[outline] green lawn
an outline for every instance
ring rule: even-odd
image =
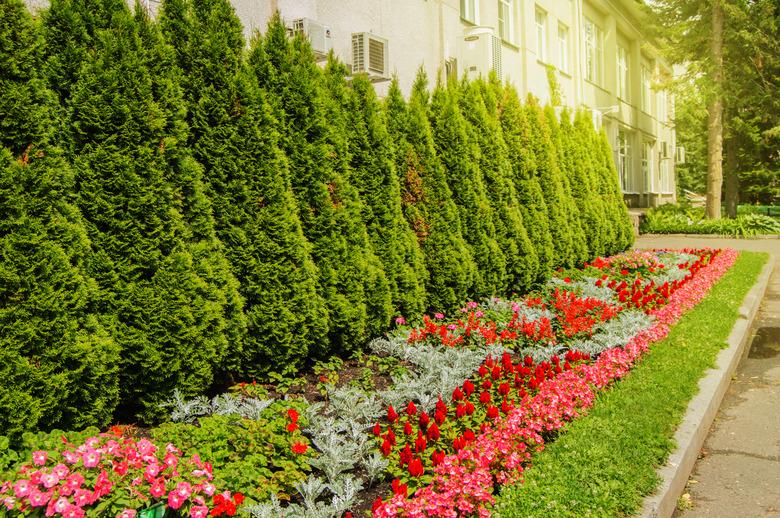
[[[674,447],[673,436],[690,400],[698,390],[698,382],[707,368],[712,367],[738,316],[738,309],[767,260],[767,254],[743,252],[732,269],[715,285],[710,293],[695,309],[684,315],[664,341],[656,343],[625,379],[600,395],[589,415],[575,421],[535,459],[533,467],[527,471],[524,483],[503,488],[498,500],[495,513],[506,518],[526,516],[544,517],[561,516],[629,516],[640,509],[643,497],[653,492],[659,482],[654,468],[663,464]]]

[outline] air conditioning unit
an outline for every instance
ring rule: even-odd
[[[306,36],[310,42],[314,53],[317,59],[325,59],[332,48],[332,41],[330,28],[316,21],[306,18],[294,19],[288,29],[290,35],[296,35],[301,34]]]
[[[680,146],[676,147],[676,163],[679,164],[685,164],[686,162],[685,148]]]
[[[368,74],[370,80],[375,81],[389,80],[388,40],[370,33],[352,33],[352,74],[363,73]]]
[[[496,36],[492,27],[472,27],[466,33],[463,39],[461,53],[463,66],[462,67],[469,79],[474,79],[480,76],[487,78],[492,69],[500,79],[503,79],[502,64],[502,53],[501,40]]]

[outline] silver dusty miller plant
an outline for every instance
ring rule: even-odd
[[[173,398],[161,406],[167,408],[171,408],[170,421],[192,423],[196,418],[211,415],[234,415],[253,420],[257,420],[265,409],[273,403],[274,399],[239,398],[227,393],[216,396],[210,400],[204,396],[199,396],[189,400],[184,399],[177,388],[173,394]]]

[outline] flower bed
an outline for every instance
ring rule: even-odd
[[[677,252],[633,252],[595,261],[581,269],[558,272],[541,290],[520,300],[495,300],[467,304],[454,319],[437,314],[410,326],[399,316],[397,330],[373,342],[374,365],[394,365],[381,390],[366,390],[358,384],[330,384],[338,373],[318,374],[313,383],[326,394],[325,400],[272,400],[248,385],[241,395],[173,402],[175,422],[150,431],[159,448],[130,461],[115,456],[149,447],[150,441],[103,435],[51,452],[42,467],[24,463],[0,490],[5,508],[23,514],[132,516],[135,511],[161,502],[190,516],[232,514],[247,496],[244,510],[256,516],[338,516],[371,508],[375,516],[452,516],[466,514],[488,515],[496,485],[518,481],[534,455],[569,421],[593,405],[597,392],[625,374],[650,343],[664,337],[678,317],[702,298],[711,285],[735,262],[736,251],[688,250]],[[91,498],[77,500],[66,479],[75,470],[82,470]],[[47,477],[71,451],[81,454],[55,484]],[[33,481],[46,499],[45,505],[33,505],[29,492],[16,486],[22,480]],[[87,449],[100,454],[100,464],[87,466],[82,456]],[[233,490],[237,495],[217,491],[217,486]],[[146,473],[149,465],[161,467],[156,473]],[[185,458],[178,449],[171,442],[191,454]]]

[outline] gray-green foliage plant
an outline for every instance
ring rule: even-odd
[[[119,386],[119,349],[101,306],[98,284],[88,274],[88,265],[94,254],[81,214],[73,204],[74,180],[72,171],[53,142],[56,110],[56,100],[39,74],[42,64],[41,39],[22,1],[10,0],[0,4],[0,147],[0,335],[0,433],[16,443],[25,431],[63,427],[104,426],[110,419],[118,400]]]

